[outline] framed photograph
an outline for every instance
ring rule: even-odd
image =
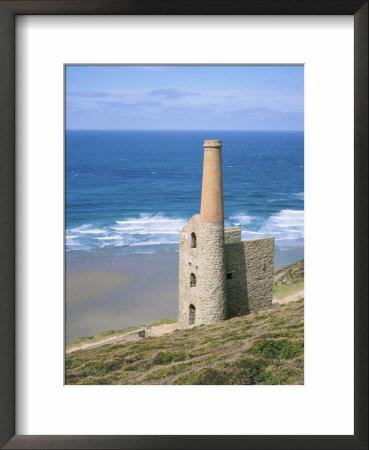
[[[66,255],[66,384],[145,385],[300,385],[304,383],[304,307],[304,133],[303,129],[304,65],[65,65],[66,126],[65,157],[66,194],[65,219]],[[202,139],[214,135],[223,139]]]
[[[157,3],[114,1],[1,1],[0,5],[1,103],[1,316],[0,444],[7,448],[367,448],[367,339],[368,47],[368,4],[364,1],[251,3]]]

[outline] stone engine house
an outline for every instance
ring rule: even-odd
[[[200,214],[194,215],[180,232],[179,257],[179,312],[178,327],[182,329],[197,325],[217,322],[237,316],[244,315],[254,311],[271,307],[274,266],[274,237],[253,240],[241,241],[241,229],[237,227],[224,229],[224,222],[221,147],[221,140],[205,140],[204,145],[204,155],[201,206]]]

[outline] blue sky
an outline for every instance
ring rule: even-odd
[[[66,70],[66,129],[126,129],[253,130],[303,130],[304,116],[304,66],[232,66],[228,65],[200,66],[90,66],[67,65]]]

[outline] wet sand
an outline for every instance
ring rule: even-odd
[[[107,330],[119,330],[130,327],[149,324],[159,319],[178,316],[178,253],[155,253],[151,254],[111,255],[77,256],[67,256],[66,267],[66,342],[85,336],[92,336]],[[295,249],[291,251],[281,251],[276,249],[275,256],[275,268],[303,258],[303,249]]]
[[[132,279],[132,275],[129,275],[116,272],[79,270],[75,271],[69,270],[66,274],[66,298],[67,296],[69,306],[82,304],[97,296],[101,296],[114,291],[124,286]]]
[[[67,259],[66,284],[66,341],[68,342],[79,337],[95,335],[102,331],[111,330],[117,330],[150,323],[163,318],[174,317],[178,316],[178,253],[157,253],[155,254],[145,254],[72,257]]]

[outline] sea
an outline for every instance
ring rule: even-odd
[[[289,260],[303,257],[304,239],[304,131],[156,131],[66,130],[65,172],[66,176],[65,193],[65,246],[67,257],[86,255],[117,255],[143,253],[178,252],[179,232],[192,215],[200,213],[203,154],[203,140],[208,139],[221,139],[223,143],[222,153],[225,227],[240,226],[243,239],[252,239],[275,236],[276,252],[292,255]]]

